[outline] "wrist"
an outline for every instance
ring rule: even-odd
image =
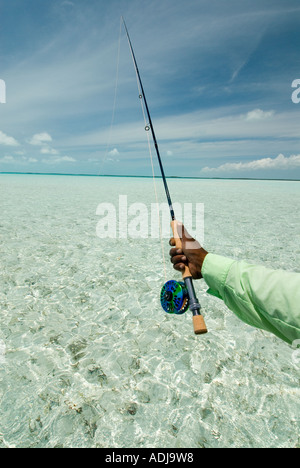
[[[202,270],[203,264],[205,259],[208,254],[208,253],[205,249],[201,247],[199,251],[200,268],[200,272],[202,276]]]

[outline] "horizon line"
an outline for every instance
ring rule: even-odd
[[[45,172],[16,172],[12,171],[2,172],[0,170],[0,175],[38,175],[57,176],[92,177],[100,177],[123,178],[146,178],[153,179],[153,175],[127,175],[105,174],[97,174],[75,173],[67,173]],[[207,180],[251,180],[274,181],[287,181],[300,182],[300,179],[282,178],[248,177],[211,177],[189,176],[166,176],[167,179],[184,179]],[[160,179],[163,177],[160,175],[154,177]]]

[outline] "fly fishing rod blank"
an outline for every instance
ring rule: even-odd
[[[185,312],[188,307],[192,310],[194,330],[195,334],[201,334],[208,333],[203,316],[201,314],[201,306],[196,296],[190,271],[186,265],[182,275],[184,283],[169,282],[164,285],[161,292],[161,302],[162,306],[166,312],[180,314]],[[182,249],[182,242],[179,235],[178,222],[176,219],[168,186],[160,154],[158,145],[150,113],[137,63],[133,49],[132,43],[129,34],[124,18],[122,19],[126,33],[140,89],[139,99],[143,100],[149,122],[145,128],[146,131],[151,131],[162,178],[171,216],[171,225],[177,249]]]

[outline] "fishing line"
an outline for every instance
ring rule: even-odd
[[[161,217],[160,219],[159,205],[157,189],[155,173],[151,146],[151,142],[149,132],[150,131],[146,130],[147,136],[148,146],[151,164],[154,189],[156,202],[157,211],[157,215],[159,228],[160,241],[163,261],[164,271],[165,280],[167,280],[167,275],[166,262],[164,250],[164,246],[162,232]],[[144,118],[145,126],[145,130],[147,127],[147,123],[144,106],[143,105],[142,98],[141,100],[141,105]],[[139,83],[138,81],[138,85],[139,87]]]
[[[109,152],[110,144],[111,146],[112,134],[114,125],[116,109],[117,97],[118,88],[119,80],[120,57],[121,44],[122,24],[122,17],[120,20],[120,27],[119,34],[118,47],[117,58],[116,75],[115,84],[114,97],[113,108],[111,122],[108,139],[106,147],[105,155],[103,161],[104,164],[107,160],[107,159]]]
[[[164,271],[165,280],[167,280],[167,275],[166,262],[164,250],[164,245],[163,241],[162,228],[160,215],[159,208],[158,194],[157,190],[156,179],[154,168],[153,158],[151,146],[151,141],[149,132],[150,126],[146,118],[146,113],[143,100],[143,93],[141,88],[138,74],[136,68],[135,69],[137,84],[142,111],[145,126],[145,130],[147,135],[148,146],[151,165],[153,182],[156,202],[159,231],[160,241],[162,254]],[[134,58],[131,48],[130,51],[132,58],[134,64],[135,62]],[[121,17],[121,23],[123,20]]]
[[[149,134],[150,126],[147,122],[145,110],[143,103],[142,95],[142,91],[140,85],[138,76],[136,71],[137,83],[143,116],[144,119],[145,129],[147,132],[147,139],[152,171],[152,176],[153,180],[156,203],[157,209],[157,213],[159,229],[159,233],[162,255],[164,271],[165,280],[167,279],[167,275],[166,262],[164,248],[163,243],[162,228],[159,210],[159,205],[154,166],[151,146],[151,142]],[[105,155],[103,161],[106,162],[109,152],[111,145],[113,129],[115,121],[116,108],[117,102],[117,98],[119,79],[120,60],[121,40],[123,19],[121,16],[120,21],[120,25],[118,45],[117,59],[116,74],[114,94],[114,98],[112,114],[111,122],[108,139],[106,147]],[[134,62],[134,59],[131,51],[132,58]]]

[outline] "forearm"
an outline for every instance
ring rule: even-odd
[[[273,271],[262,266],[252,265],[245,262],[239,262],[213,254],[208,254],[204,260],[202,268],[202,275],[209,287],[209,293],[223,299],[228,308],[234,312],[244,322],[255,327],[269,331],[290,344],[295,340],[300,338],[300,274],[281,271]]]

